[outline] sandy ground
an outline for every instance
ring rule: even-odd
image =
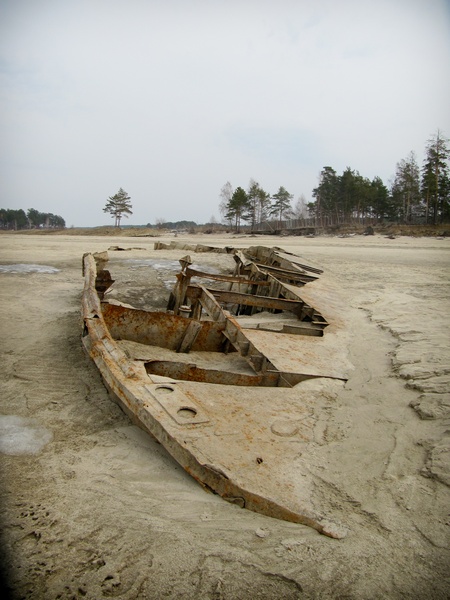
[[[185,254],[181,251],[155,252],[151,238],[40,236],[1,234],[0,238],[1,384],[0,444],[2,471],[1,493],[3,562],[12,598],[46,599],[99,598],[140,599],[382,599],[390,598],[439,599],[450,598],[449,551],[450,281],[450,239],[365,237],[263,238],[196,236],[176,241],[243,247],[258,244],[282,246],[322,269],[347,327],[349,356],[354,368],[347,383],[333,388],[321,419],[321,433],[307,447],[312,467],[317,476],[317,490],[349,525],[350,533],[342,540],[329,539],[310,528],[268,518],[234,506],[203,490],[177,466],[160,445],[130,423],[105,390],[95,366],[83,352],[80,340],[81,257],[84,252],[104,250],[113,245],[141,249],[112,253],[112,264],[128,275],[124,288],[131,300],[164,304],[168,264]],[[144,299],[133,283],[144,273],[134,261],[153,257],[163,263],[152,282],[154,290]],[[56,272],[28,272],[30,264],[52,267]],[[217,266],[223,258],[209,255],[202,258]]]

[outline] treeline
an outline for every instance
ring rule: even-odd
[[[308,203],[302,195],[293,208],[291,204],[293,197],[282,185],[276,194],[271,195],[252,179],[247,189],[239,187],[234,190],[228,181],[220,192],[221,201],[219,207],[223,219],[238,230],[242,221],[248,222],[253,230],[258,224],[271,219],[278,221],[280,229],[284,219],[314,219],[315,224],[320,226],[358,222],[378,222],[389,221],[405,223],[427,223],[436,224],[450,221],[450,186],[449,165],[450,153],[448,140],[439,131],[427,143],[422,168],[418,165],[414,151],[397,164],[395,174],[388,187],[379,176],[370,180],[348,166],[340,175],[330,166],[323,167],[319,177],[319,185],[312,191],[313,201]]]
[[[259,183],[251,179],[247,190],[239,186],[234,191],[230,182],[227,182],[222,188],[220,193],[221,201],[219,207],[220,212],[225,221],[239,231],[242,221],[246,222],[250,225],[252,230],[255,229],[256,225],[271,218],[281,221],[292,216],[295,212],[291,205],[293,197],[283,186],[280,186],[277,192],[272,195],[261,187]]]
[[[179,230],[188,230],[197,227],[197,223],[193,221],[181,220],[182,221],[170,222],[165,221],[162,219],[157,219],[156,223],[153,225],[149,223],[145,227],[152,228],[160,229]]]
[[[44,213],[32,208],[26,212],[22,209],[17,210],[11,209],[0,209],[0,229],[17,230],[35,228],[65,228],[65,221],[61,216],[50,213]]]
[[[447,139],[439,132],[427,142],[422,168],[419,167],[415,154],[411,152],[406,158],[397,163],[394,177],[388,188],[378,176],[370,180],[348,167],[340,176],[329,166],[324,167],[320,175],[318,187],[311,192],[316,201],[308,204],[309,213],[320,223],[347,223],[355,220],[362,221],[368,218],[381,222],[385,220],[406,223],[428,223],[435,224],[450,221],[450,188],[449,165],[450,152]]]

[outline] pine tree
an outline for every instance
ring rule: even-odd
[[[445,138],[439,130],[429,141],[426,150],[426,156],[422,172],[422,194],[426,207],[426,220],[428,221],[431,212],[431,222],[435,224],[439,221],[444,221],[450,217],[450,188],[449,167],[448,163],[450,156],[450,151],[448,146],[449,140]]]
[[[236,230],[238,233],[240,229],[240,224],[245,215],[248,214],[249,202],[247,194],[243,188],[237,187],[227,205],[227,210],[226,217],[230,222],[234,221]]]
[[[398,212],[402,217],[405,223],[411,222],[414,209],[419,205],[421,200],[420,185],[420,175],[419,168],[416,161],[415,153],[411,151],[407,158],[402,160],[397,164],[395,177],[392,187],[392,196],[394,204],[397,208]]]
[[[268,205],[270,204],[270,194],[266,192],[255,180],[251,179],[249,184],[249,188],[247,192],[248,202],[248,208],[247,212],[244,216],[245,219],[250,221],[251,225],[251,230],[253,231],[256,224],[261,222],[267,218]]]
[[[388,188],[384,184],[380,177],[376,176],[371,183],[371,213],[378,221],[383,222],[385,217],[390,218],[392,217],[392,212]]]
[[[272,197],[274,201],[270,213],[277,216],[279,220],[281,228],[281,221],[286,218],[292,214],[291,200],[293,199],[293,195],[288,192],[282,185],[279,189]]]
[[[123,216],[128,217],[129,214],[132,214],[132,206],[130,202],[131,199],[125,191],[121,187],[118,192],[113,196],[109,197],[105,207],[103,210],[105,212],[109,212],[115,220],[115,227],[120,227],[120,223]]]
[[[320,224],[323,225],[323,217],[330,217],[337,206],[339,194],[339,179],[334,169],[329,166],[325,166],[322,170],[319,177],[319,184],[317,188],[313,189],[312,194],[316,199],[315,202],[310,204],[309,207]]]

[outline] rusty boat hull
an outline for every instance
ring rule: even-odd
[[[314,402],[306,383],[318,378],[346,380],[347,365],[336,360],[331,323],[305,299],[306,287],[315,283],[321,271],[300,263],[298,258],[276,249],[257,247],[234,253],[235,269],[230,275],[205,273],[191,268],[190,256],[180,259],[181,270],[165,311],[142,310],[108,299],[108,290],[113,284],[107,266],[108,253],[86,254],[83,258],[84,286],[82,297],[83,345],[97,366],[107,387],[133,421],[159,441],[179,464],[205,488],[242,507],[268,516],[309,526],[330,537],[339,538],[346,536],[347,528],[335,520],[331,511],[318,505],[307,459],[307,450],[312,438]],[[217,283],[218,287],[205,287],[205,279]]]

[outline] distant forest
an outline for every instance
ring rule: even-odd
[[[313,201],[308,203],[302,194],[293,208],[291,204],[293,197],[282,185],[274,195],[262,189],[258,182],[251,179],[247,190],[242,187],[233,188],[229,181],[221,188],[219,209],[224,220],[239,231],[242,222],[246,222],[253,230],[261,230],[263,225],[272,229],[282,229],[289,221],[296,220],[305,225],[323,226],[358,223],[392,222],[434,224],[450,222],[450,153],[449,140],[439,131],[426,143],[425,158],[421,169],[413,152],[397,163],[394,177],[388,188],[378,176],[370,180],[348,166],[340,175],[330,166],[323,167],[319,177],[319,185],[312,191]]]
[[[347,224],[370,224],[388,222],[411,224],[436,224],[450,223],[450,142],[439,130],[426,142],[425,157],[421,168],[413,151],[397,163],[394,177],[387,187],[379,176],[369,179],[348,166],[340,175],[330,166],[324,166],[320,172],[318,186],[312,190],[313,201],[308,202],[302,193],[293,207],[294,195],[281,185],[276,193],[270,193],[262,188],[257,181],[251,179],[247,190],[240,186],[234,189],[229,181],[221,188],[219,209],[223,224],[238,231],[244,226],[252,231],[279,230],[286,228],[319,227]],[[0,209],[0,230],[42,229],[62,229],[66,227],[64,219],[60,216],[30,208],[26,213],[22,210]],[[115,218],[115,226],[120,227],[121,217],[132,214],[130,198],[121,187],[117,194],[109,198],[104,210]],[[199,226],[193,221],[184,220],[172,222],[157,218],[155,225],[148,223],[147,227],[180,231],[193,229]],[[208,224],[212,233],[218,223],[212,216]]]
[[[174,230],[188,230],[197,227],[197,222],[184,220],[173,222],[166,222],[162,220],[158,220],[155,225],[148,223],[145,227],[152,228]]]
[[[50,213],[44,213],[32,208],[28,209],[26,213],[23,209],[16,210],[12,209],[4,209],[0,208],[0,229],[15,230],[39,228],[51,228],[56,229],[65,228],[65,221],[61,216]]]

